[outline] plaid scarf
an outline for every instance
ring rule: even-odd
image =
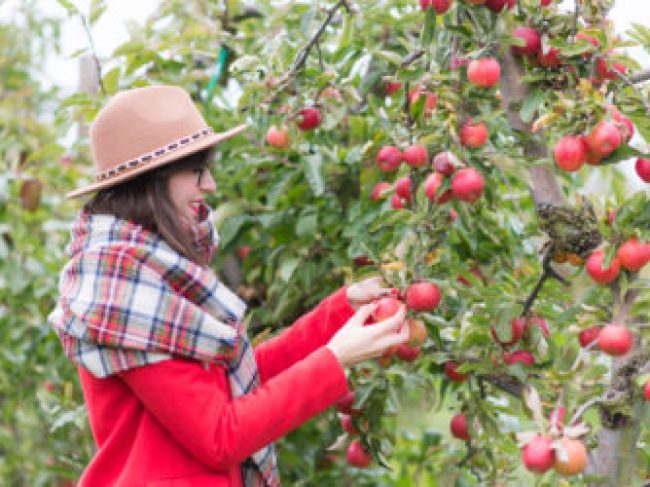
[[[158,236],[133,223],[108,215],[91,215],[81,212],[72,229],[72,238],[67,250],[70,260],[62,270],[59,286],[60,297],[57,306],[48,319],[61,340],[66,356],[98,377],[105,377],[136,367],[162,361],[177,356],[220,364],[226,368],[232,396],[239,397],[252,391],[260,384],[253,351],[241,323],[247,306],[223,284],[208,267],[202,267],[183,257]],[[245,487],[280,486],[274,448],[272,444],[255,453],[241,465]],[[216,247],[216,233],[205,208],[203,221],[193,229],[195,248],[211,257]]]

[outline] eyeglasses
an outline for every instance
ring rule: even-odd
[[[209,172],[209,168],[207,165],[199,168],[194,169],[192,172],[196,174],[197,174],[197,180],[196,184],[199,188],[202,185],[203,177],[206,172]]]

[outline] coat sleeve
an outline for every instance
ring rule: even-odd
[[[354,314],[354,310],[349,304],[346,292],[347,288],[343,287],[324,300],[314,309],[297,320],[294,324],[278,335],[266,341],[255,348],[255,356],[262,383],[304,358],[320,347],[326,344],[330,339],[347,321]]]
[[[286,434],[313,416],[323,411],[348,391],[345,375],[336,358],[328,348],[321,347],[306,358],[268,381],[251,393],[233,400],[230,395],[225,368],[211,364],[207,371],[201,362],[182,359],[173,359],[123,372],[120,376],[144,406],[174,439],[200,461],[212,468],[222,470],[238,464],[255,452]]]

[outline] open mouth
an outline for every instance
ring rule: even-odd
[[[190,204],[190,207],[197,221],[201,222],[205,220],[208,216],[209,212],[209,207],[202,201],[195,201]]]

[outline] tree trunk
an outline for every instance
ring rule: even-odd
[[[637,462],[636,447],[640,429],[640,424],[645,405],[641,394],[633,394],[635,385],[634,378],[645,361],[639,356],[640,347],[638,342],[633,352],[626,357],[614,360],[609,393],[611,397],[619,397],[616,405],[602,405],[600,410],[602,427],[598,434],[598,447],[591,453],[586,473],[605,477],[607,483],[595,485],[613,487],[624,487],[632,485]],[[521,81],[523,70],[511,52],[507,51],[501,60],[502,74],[500,86],[504,104],[511,127],[526,134],[531,134],[531,124],[523,122],[518,114],[521,103],[527,96],[527,87]],[[532,166],[529,172],[529,187],[535,205],[550,204],[557,206],[566,206],[567,202],[554,174],[546,165]],[[619,298],[619,288],[615,285],[612,290],[615,296],[614,305],[614,320],[621,323],[629,323],[629,310],[635,296],[628,294],[625,299]],[[548,157],[548,149],[537,139],[530,138],[523,146],[525,157],[536,159]],[[625,405],[624,412],[620,411],[621,405]]]

